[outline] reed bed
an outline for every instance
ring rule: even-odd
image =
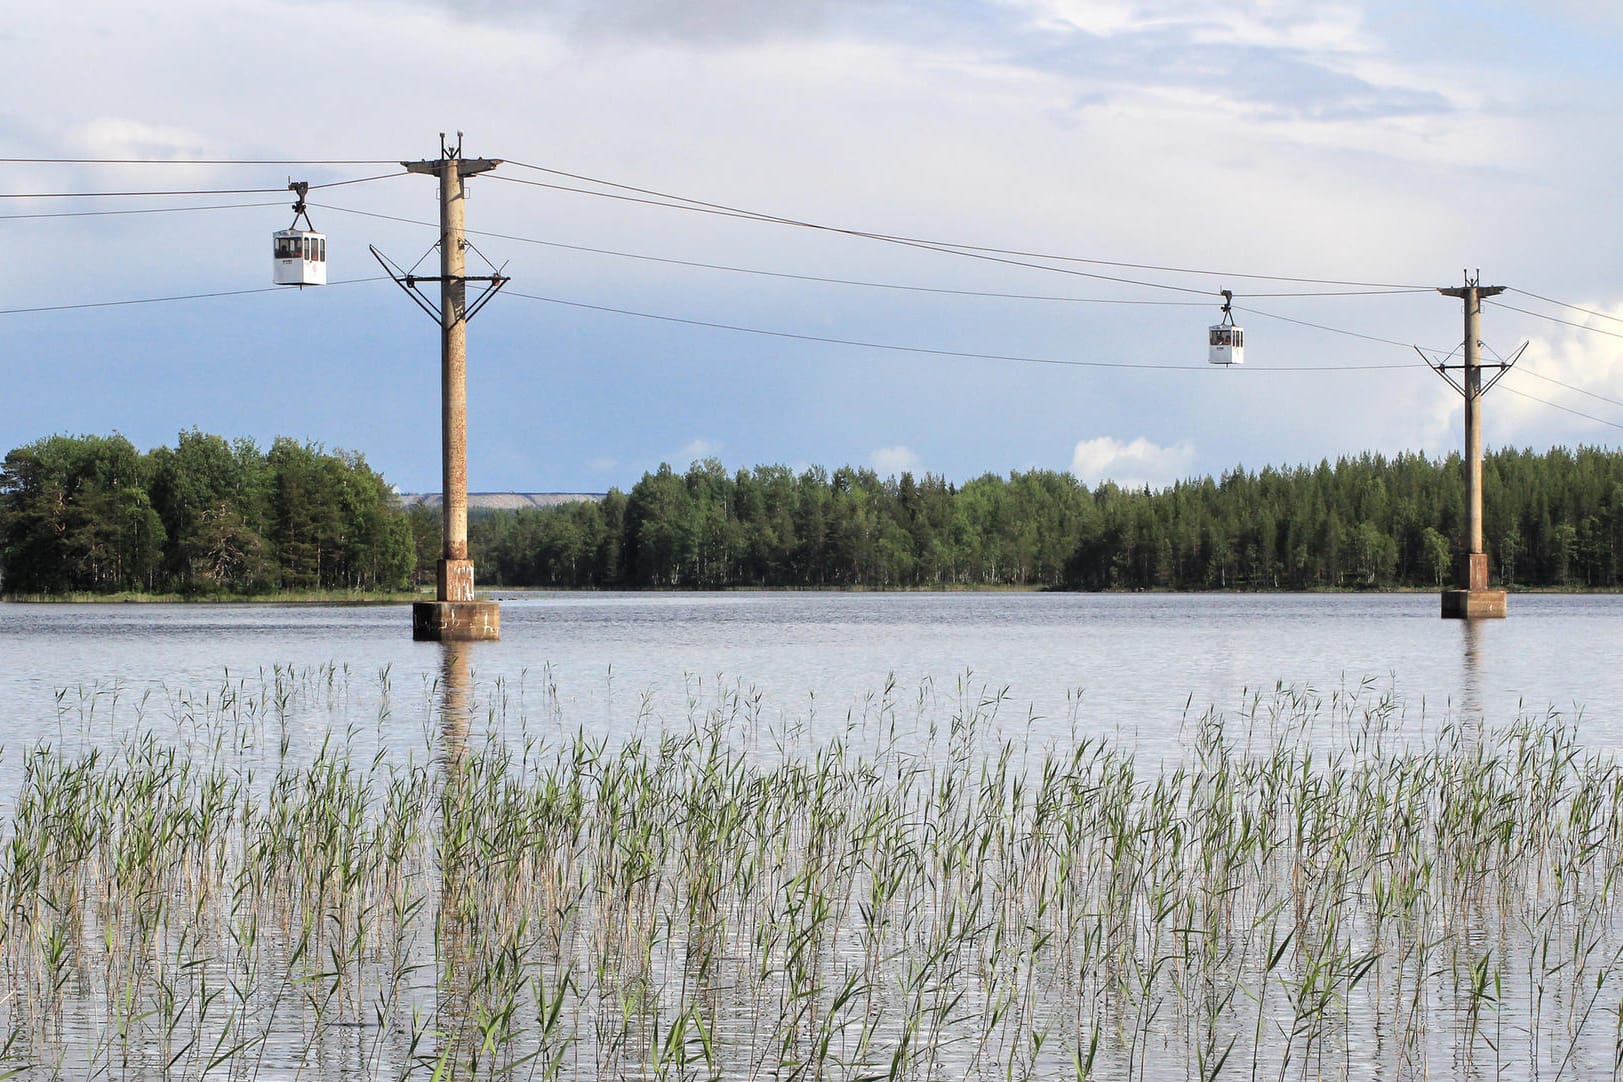
[[[1233,714],[1190,717],[1178,760],[1154,764],[1090,732],[1079,708],[1070,739],[1043,745],[1004,728],[1005,696],[962,681],[951,691],[882,689],[829,734],[767,718],[761,698],[738,687],[697,685],[677,725],[643,712],[627,740],[567,731],[553,689],[532,719],[524,695],[499,685],[471,695],[463,668],[424,690],[430,722],[393,717],[386,673],[378,716],[313,734],[298,727],[312,705],[344,715],[348,672],[268,672],[197,695],[169,692],[124,703],[124,727],[107,720],[118,694],[67,696],[60,706],[72,725],[124,733],[92,749],[29,748],[0,829],[0,1072],[23,1078],[498,1078],[1023,1079],[1588,1078],[1623,1073],[1623,768],[1582,748],[1574,722],[1549,714],[1493,729],[1458,720],[1419,738],[1393,699],[1368,684],[1327,695],[1281,686]]]

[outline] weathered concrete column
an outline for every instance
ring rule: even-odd
[[[1489,564],[1483,537],[1481,402],[1483,394],[1479,354],[1481,299],[1501,292],[1504,287],[1483,287],[1469,281],[1464,288],[1439,290],[1444,294],[1460,298],[1463,302],[1465,336],[1463,354],[1464,440],[1466,515],[1464,543],[1466,550],[1462,558],[1457,589],[1444,591],[1441,600],[1441,615],[1445,618],[1502,618],[1506,616],[1506,591],[1489,589]]]
[[[1478,351],[1480,336],[1480,293],[1478,287],[1467,287],[1464,292],[1464,442],[1466,500],[1466,550],[1471,555],[1484,553],[1482,511],[1481,369]],[[1464,586],[1471,587],[1469,571]]]
[[[437,565],[436,601],[414,603],[413,634],[415,639],[443,641],[493,640],[499,638],[499,608],[496,602],[476,600],[474,568],[467,540],[467,432],[466,353],[467,302],[465,248],[465,176],[495,168],[496,160],[462,160],[459,149],[434,161],[403,163],[409,171],[433,174],[440,181],[440,251],[442,395],[442,556]]]
[[[473,569],[467,542],[467,493],[466,298],[464,239],[465,207],[463,181],[458,157],[444,158],[440,173],[441,233],[440,240],[442,372],[442,501],[443,549],[437,577],[438,601],[473,601]]]

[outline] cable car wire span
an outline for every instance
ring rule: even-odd
[[[1507,291],[1511,292],[1550,304],[1569,309],[1600,318],[1615,322],[1623,323],[1623,317],[1603,312],[1583,306],[1557,300],[1513,287],[1506,287]]]
[[[1533,395],[1506,384],[1502,389],[1518,396],[1581,418],[1614,428],[1623,429],[1623,424],[1616,423]]]
[[[1208,307],[1207,301],[1164,301],[1129,298],[1104,298],[960,289],[806,274],[712,263],[574,244],[488,230],[468,228],[467,234],[559,249],[660,264],[788,280],[957,296],[1050,302],[1190,307]],[[1409,290],[1370,290],[1354,292],[1305,292],[1246,294],[1252,298],[1275,299],[1388,295],[1414,292]],[[438,230],[433,222],[321,203],[311,203],[323,210],[408,224]],[[1208,291],[1200,290],[1200,296],[1208,296]]]
[[[287,291],[285,286],[269,286],[158,297],[126,299],[107,301],[9,308],[0,309],[0,316],[119,307],[207,299],[223,298],[265,293],[282,293]],[[347,285],[389,281],[387,277],[376,276],[365,278],[332,281],[329,285]]]
[[[169,213],[180,213],[215,210],[248,209],[286,206],[285,200],[196,206],[125,208],[111,210],[38,212],[15,214],[0,214],[0,220],[15,221],[42,219],[97,217],[128,215],[145,215]]]
[[[336,166],[385,165],[398,164],[394,159],[297,160],[293,159],[162,159],[140,158],[46,158],[0,157],[0,164],[33,164],[118,165],[253,166]]]
[[[819,343],[935,356],[1074,367],[1161,371],[1208,371],[1208,364],[1159,364],[1132,362],[1093,361],[1011,354],[996,354],[821,336],[645,312],[509,290],[509,295],[535,301],[586,310],[697,327]],[[1250,366],[1245,370],[1290,373],[1414,369],[1420,367],[1411,362],[1396,364],[1304,366],[1300,367]]]
[[[995,262],[1135,286],[1209,296],[1213,291],[1026,262],[1034,260],[1251,280],[1354,287],[1349,290],[1246,294],[1251,299],[1360,296],[1431,292],[1431,287],[1233,272],[1100,259],[925,239],[821,224],[633,186],[508,159],[515,167],[636,194],[632,196],[501,176],[493,178],[524,185],[847,235]],[[583,246],[495,232],[470,230],[477,235],[633,260],[790,280],[945,295],[1053,302],[1193,306],[1203,302],[1081,297],[943,288],[902,283],[859,280],[735,266]],[[1031,363],[1152,370],[1201,370],[1204,366],[1097,362],[945,350],[808,335],[648,313],[515,293],[528,299],[598,311],[732,331],[887,350]],[[394,165],[388,159],[138,159],[0,158],[0,164],[279,166]],[[0,315],[75,310],[246,295],[277,290],[276,286],[151,298],[0,309]],[[101,192],[0,193],[0,198],[73,198],[282,194],[282,188]],[[271,201],[212,206],[148,208],[0,215],[0,221],[244,209],[280,205]],[[1394,340],[1245,307],[1239,311],[1322,331],[1394,346],[1407,346]],[[1508,311],[1618,338],[1621,333],[1506,304],[1491,302]],[[1510,287],[1511,292],[1600,319],[1623,323],[1619,316]],[[1252,371],[1341,371],[1415,367],[1409,364],[1329,366],[1295,368],[1251,366]],[[1623,407],[1623,402],[1526,368],[1518,371],[1605,403]],[[396,172],[309,185],[315,189],[370,183],[407,174]],[[1602,424],[1622,426],[1508,387],[1523,398]],[[338,207],[326,209],[434,228],[432,223]],[[332,284],[351,284],[384,280],[366,277]]]
[[[959,289],[867,280],[847,279],[711,263],[572,244],[486,230],[468,228],[465,232],[472,235],[580,252],[661,264],[789,280],[945,295],[1032,301],[1182,307],[1208,307],[1206,301],[1168,301],[1127,298],[1101,298]],[[320,209],[436,229],[436,223],[321,203],[311,203]],[[1311,296],[1318,294],[1289,294]]]
[[[288,189],[284,186],[279,188],[175,190],[69,192],[17,193],[0,193],[0,199],[53,199],[194,196],[258,195],[285,193]],[[392,173],[308,185],[312,190],[372,182],[407,175],[404,170]]]
[[[701,209],[725,215],[912,245],[951,250],[961,253],[975,252],[1131,269],[1227,278],[1366,288],[1378,292],[1434,292],[1434,287],[1402,284],[1362,282],[1277,275],[1268,275],[1117,261],[919,238],[827,225],[710,202],[530,164],[504,158],[505,163],[521,168],[628,191],[668,201],[652,204],[677,209]],[[492,179],[611,198],[623,198],[611,194],[492,175]]]
[[[1514,306],[1492,301],[1483,301],[1495,307],[1570,327],[1579,330],[1616,338],[1623,338],[1623,332],[1600,328]],[[1578,307],[1578,311],[1587,311]],[[1590,314],[1601,315],[1599,312]],[[1563,306],[1575,308],[1577,306]]]

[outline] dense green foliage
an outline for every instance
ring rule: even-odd
[[[1459,458],[1365,455],[1309,467],[1234,471],[1157,491],[1085,486],[1070,474],[1039,470],[982,476],[958,486],[933,475],[881,479],[872,470],[764,467],[729,474],[712,458],[678,473],[663,465],[625,492],[556,507],[474,516],[470,538],[482,580],[489,585],[588,588],[858,587],[875,589],[1010,586],[1093,589],[1281,589],[1435,587],[1453,580],[1463,522],[1463,480]],[[122,437],[50,437],[10,452],[0,467],[0,589],[10,595],[121,591],[243,594],[284,590],[390,590],[432,580],[440,546],[439,512],[419,506],[402,511],[362,457],[278,438],[268,451],[194,431],[145,455]],[[1485,538],[1496,580],[1510,585],[1597,588],[1623,587],[1623,452],[1585,448],[1491,452],[1485,459]]]
[[[176,446],[141,453],[123,436],[48,437],[9,452],[0,468],[0,588],[9,595],[123,591],[237,594],[309,589],[393,590],[406,587],[414,565],[411,530],[382,478],[361,457],[280,438],[264,453],[250,440],[230,441],[194,430],[181,433]]]
[[[958,486],[934,476],[881,479],[871,470],[762,467],[729,475],[715,459],[694,464],[684,475],[662,466],[625,493],[613,490],[601,501],[481,516],[469,528],[482,580],[505,586],[654,588],[1039,586],[1090,589],[1281,589],[1433,587],[1453,581],[1465,513],[1461,460],[1367,454],[1309,467],[1234,471],[1160,490],[1123,490],[1109,482],[1091,490],[1069,474],[1040,470],[983,476]],[[1587,448],[1490,452],[1484,466],[1485,538],[1496,580],[1524,586],[1615,587],[1623,584],[1623,452]],[[434,522],[423,521],[420,550],[434,551]]]

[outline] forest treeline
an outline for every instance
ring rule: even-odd
[[[480,580],[490,585],[583,588],[861,587],[874,589],[1015,586],[1085,589],[1274,589],[1434,587],[1453,581],[1464,517],[1463,473],[1459,457],[1366,454],[1298,468],[1234,469],[1217,478],[1185,481],[1161,490],[1088,487],[1067,473],[1038,470],[983,476],[959,485],[936,476],[881,478],[869,469],[805,470],[769,466],[729,473],[715,459],[695,463],[683,474],[662,465],[623,494],[551,508],[490,513],[469,524]],[[1623,454],[1607,449],[1491,451],[1484,462],[1485,538],[1495,579],[1514,585],[1606,588],[1623,584]],[[438,528],[431,512],[414,512],[419,537]]]
[[[238,595],[307,590],[391,591],[408,587],[418,561],[408,520],[385,482],[361,457],[279,437],[266,452],[249,439],[228,440],[194,430],[180,434],[176,445],[141,453],[124,436],[51,436],[9,452],[0,466],[0,592],[10,595],[131,592]]]
[[[985,475],[958,485],[934,475],[881,478],[871,470],[766,466],[730,473],[712,458],[679,473],[664,465],[625,491],[555,507],[474,515],[469,537],[483,586],[620,589],[1045,587],[1079,589],[1274,589],[1434,587],[1453,581],[1463,523],[1464,491],[1460,459],[1366,454],[1305,467],[1234,471],[1157,490],[1085,485],[1068,473],[1040,470]],[[421,505],[401,510],[387,483],[360,456],[278,438],[269,449],[192,430],[173,446],[141,453],[122,436],[49,437],[9,452],[0,466],[0,592],[15,595],[124,591],[238,595],[301,590],[393,590],[432,582],[440,547],[438,511]],[[1490,451],[1484,462],[1485,539],[1496,581],[1514,586],[1623,587],[1623,453],[1598,448]]]

